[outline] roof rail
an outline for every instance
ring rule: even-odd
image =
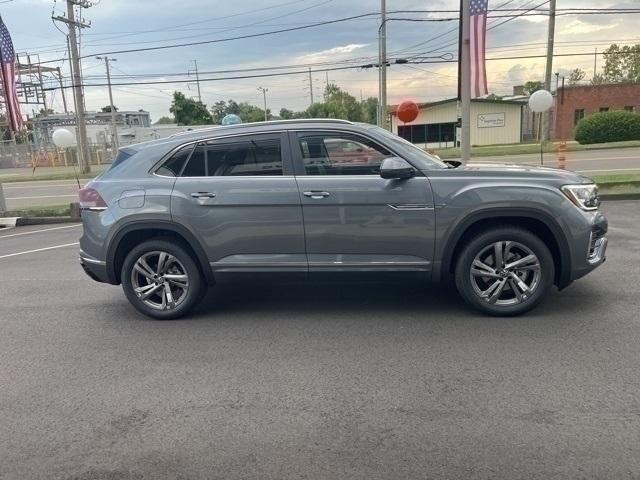
[[[330,123],[349,124],[353,125],[352,121],[341,119],[322,118],[312,119],[306,118],[308,119],[296,119],[276,120],[229,125],[216,125],[208,127],[187,130],[170,135],[170,138],[195,133],[199,133],[226,128],[234,128],[251,126],[272,125],[286,124],[307,123]]]

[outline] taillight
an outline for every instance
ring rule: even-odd
[[[86,187],[79,190],[79,194],[80,208],[86,210],[103,210],[107,208],[107,206],[105,202],[98,192],[98,191],[90,187]]]

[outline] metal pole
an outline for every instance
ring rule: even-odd
[[[107,57],[108,56],[102,57],[99,56],[95,58],[99,60],[104,60],[106,68],[106,73],[107,77],[109,100],[110,104],[110,108],[112,131],[113,146],[117,151],[119,148],[119,143],[117,125],[116,111],[115,106],[113,101],[109,61],[116,61],[116,59]]]
[[[594,81],[597,73],[597,47],[595,48],[594,57],[594,64],[593,75],[593,79]]]
[[[60,67],[57,67],[58,78],[60,86],[64,110],[65,114],[68,114],[68,109],[66,100],[65,89],[63,88],[63,84],[61,75],[61,71]]]
[[[266,93],[268,90],[268,88],[260,87],[257,88],[259,89],[257,90],[262,91],[263,96],[264,112],[264,117],[265,121],[268,121],[267,106],[266,97]]]
[[[3,212],[7,210],[6,203],[3,190],[2,183],[0,183],[0,212]]]
[[[90,159],[87,142],[86,121],[86,115],[84,105],[84,100],[82,82],[79,59],[76,31],[76,24],[74,10],[74,4],[71,0],[67,0],[67,14],[69,34],[69,44],[73,69],[72,69],[74,89],[76,101],[76,113],[78,132],[78,147],[80,170],[83,174],[91,172],[90,163]]]
[[[556,5],[556,0],[550,0],[549,5],[548,41],[547,46],[547,53],[544,83],[547,91],[551,91],[551,82],[553,59],[555,27]],[[543,112],[542,129],[540,137],[542,143],[548,139],[551,111]]]
[[[378,34],[379,46],[379,56],[378,60],[379,72],[379,90],[378,121],[378,126],[386,129],[387,119],[387,95],[386,60],[386,0],[381,0],[381,23]]]
[[[471,96],[470,65],[470,0],[462,0],[461,23],[462,34],[461,35],[461,51],[460,72],[459,70],[460,80],[461,114],[461,160],[464,165],[470,160],[471,147],[470,136],[470,118]]]
[[[194,63],[196,79],[198,96],[198,100],[201,102],[202,102],[200,86],[199,75],[198,71],[197,60],[194,59],[193,61]]]
[[[313,88],[312,71],[310,66],[309,69],[309,80],[310,100],[312,106],[314,103]]]

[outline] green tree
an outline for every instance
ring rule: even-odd
[[[616,44],[612,44],[604,53],[605,62],[603,72],[604,80],[609,83],[622,83],[631,82],[635,83],[640,82],[640,44],[620,46]]]
[[[376,97],[370,97],[361,102],[363,112],[363,116],[362,121],[375,125],[377,122],[378,100]]]
[[[168,116],[162,116],[153,124],[157,125],[166,124],[171,124],[175,123],[175,120],[172,118]]]
[[[586,72],[583,70],[579,68],[574,68],[570,73],[568,77],[568,84],[571,85],[575,85],[581,82],[586,76]]]
[[[238,104],[238,111],[237,115],[239,115],[243,122],[247,123],[263,121],[265,120],[265,114],[264,110],[256,106],[252,105],[247,102],[242,102]],[[267,108],[267,119],[271,118],[270,110]],[[235,113],[234,111],[229,113]]]
[[[214,124],[221,124],[222,120],[227,113],[228,108],[227,104],[224,100],[220,100],[222,101],[215,102],[211,108],[212,122]]]
[[[169,111],[173,114],[177,123],[183,125],[193,125],[212,124],[212,117],[205,104],[200,101],[197,101],[186,97],[183,93],[176,91],[173,96],[174,97]]]
[[[111,112],[111,107],[112,106],[108,105],[101,108],[101,111],[107,113]],[[115,107],[114,105],[114,109],[117,113],[118,109],[116,106]]]
[[[539,81],[527,81],[524,85],[524,91],[530,95],[536,91],[540,90],[544,88],[544,86],[543,82]]]

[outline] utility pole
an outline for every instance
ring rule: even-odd
[[[593,77],[594,82],[597,74],[597,47],[595,49],[594,56],[594,60]]]
[[[264,112],[264,120],[268,122],[267,106],[266,95],[266,91],[267,93],[269,89],[261,86],[257,88],[257,90],[262,92],[263,96]]]
[[[198,69],[197,60],[195,59],[192,61],[194,62],[194,66],[196,79],[197,89],[198,95],[198,99],[201,103],[202,102],[200,86],[200,83]]]
[[[553,61],[555,27],[556,7],[556,0],[550,0],[549,5],[548,43],[547,44],[547,53],[544,83],[547,91],[551,91],[551,81]],[[550,115],[551,115],[550,111],[542,112],[542,129],[540,137],[541,142],[547,141],[549,135]]]
[[[109,62],[117,59],[113,58],[97,56],[96,59],[105,61],[109,97],[112,129],[112,136],[114,149],[117,151],[119,148],[118,132],[117,128],[116,111],[115,106],[113,100],[111,82]]]
[[[310,102],[312,106],[314,103],[313,85],[312,72],[311,67],[309,67],[308,72],[310,96]]]
[[[471,147],[470,146],[470,110],[471,105],[470,50],[470,0],[461,0],[461,26],[460,63],[459,72],[461,112],[461,136],[460,140],[461,150],[461,159],[464,165],[470,160]]]
[[[73,86],[76,110],[76,118],[78,137],[79,164],[81,173],[89,173],[91,170],[86,128],[86,114],[84,106],[84,99],[78,49],[78,44],[76,28],[87,28],[91,24],[75,21],[74,7],[89,8],[92,4],[87,0],[67,0],[67,17],[56,16],[53,20],[58,20],[67,24],[69,33],[68,37],[72,72]]]
[[[68,114],[68,109],[66,99],[65,89],[64,89],[62,80],[61,69],[60,67],[57,67],[57,72],[61,95],[62,97],[63,105],[65,114]]]
[[[387,94],[386,61],[386,0],[381,0],[381,24],[378,31],[379,49],[379,56],[378,60],[379,72],[379,94],[378,98],[379,102],[378,109],[378,126],[386,129],[387,119]]]

